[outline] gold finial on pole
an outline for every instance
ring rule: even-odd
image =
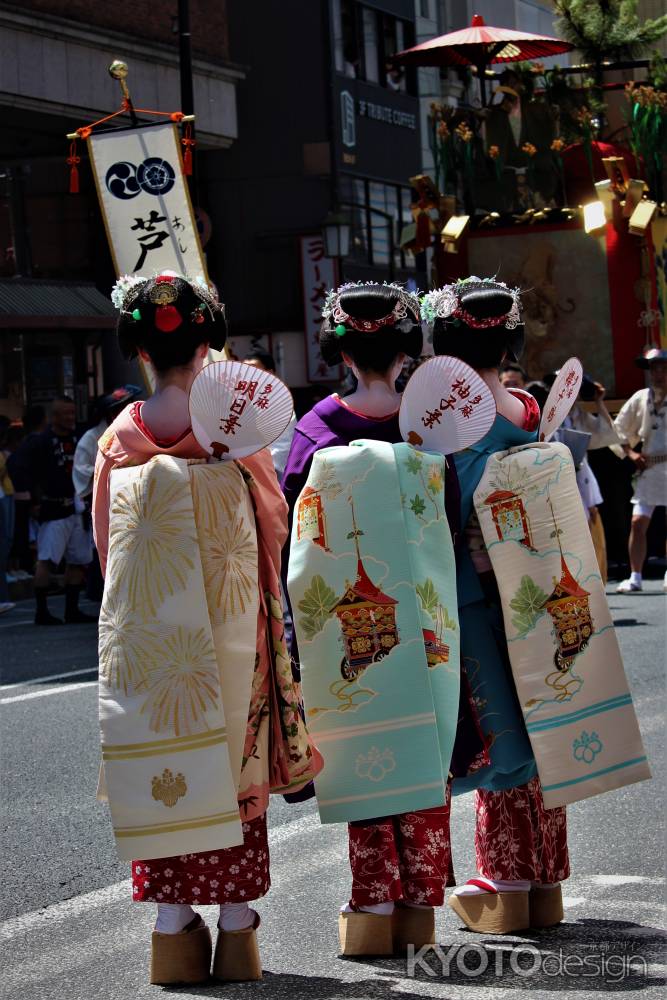
[[[131,98],[127,83],[127,79],[129,72],[128,64],[121,60],[115,60],[108,66],[108,72],[111,77],[119,82],[123,97],[132,120],[133,125],[137,125],[138,121]]]

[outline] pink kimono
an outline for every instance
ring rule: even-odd
[[[209,904],[251,901],[265,894],[270,884],[266,820],[269,792],[299,791],[322,769],[322,758],[308,736],[300,709],[300,694],[293,680],[284,638],[280,584],[281,550],[287,536],[287,506],[279,488],[270,452],[264,450],[238,463],[249,487],[255,515],[258,545],[259,601],[256,662],[243,757],[239,801],[245,844],[210,854],[188,854],[179,857],[134,861],[132,867],[134,901]],[[142,465],[158,454],[187,459],[209,459],[190,431],[169,445],[156,441],[141,420],[141,402],[127,407],[100,438],[93,495],[93,528],[103,574],[106,569],[109,538],[110,473],[116,468]],[[269,759],[261,762],[262,780],[243,784],[243,769],[253,760],[253,773],[257,773],[257,752],[256,734],[267,713],[269,718]]]

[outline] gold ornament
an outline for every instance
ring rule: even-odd
[[[178,299],[178,294],[177,290],[171,282],[162,281],[154,284],[149,294],[150,301],[155,305],[160,306],[165,306],[173,303]]]
[[[174,806],[180,798],[184,796],[187,792],[187,785],[183,774],[179,772],[175,777],[169,769],[165,769],[160,777],[154,776],[152,780],[152,797],[157,801],[162,801],[164,805],[170,808]]]

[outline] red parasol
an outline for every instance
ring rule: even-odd
[[[473,65],[477,67],[480,80],[482,103],[486,104],[484,79],[485,69],[489,64],[527,60],[551,56],[571,50],[575,47],[568,42],[556,38],[486,25],[482,16],[474,14],[471,27],[440,36],[397,54],[393,60],[413,66]]]

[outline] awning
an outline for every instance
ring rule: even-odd
[[[116,312],[110,300],[91,283],[85,283],[17,278],[19,279],[0,279],[0,329],[113,329],[116,322]]]

